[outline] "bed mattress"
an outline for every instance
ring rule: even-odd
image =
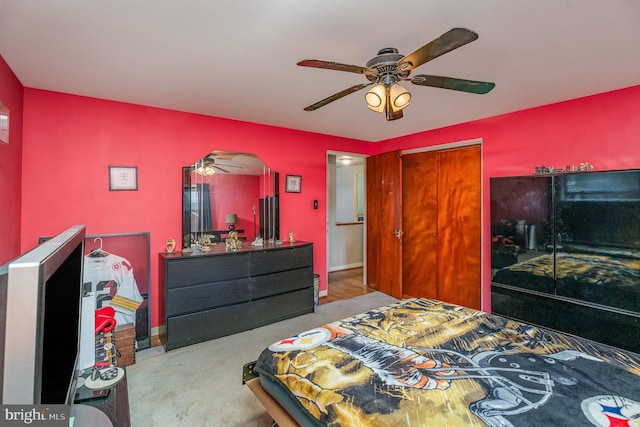
[[[429,299],[410,299],[297,334],[274,343],[261,353],[254,368],[263,386],[302,426],[530,426],[553,425],[640,426],[640,355],[467,308]]]

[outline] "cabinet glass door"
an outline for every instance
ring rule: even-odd
[[[634,311],[638,311],[640,304],[640,171],[614,171],[604,172],[558,175],[556,179],[555,193],[556,207],[555,215],[556,227],[556,289],[557,295]]]
[[[527,176],[523,177],[491,178],[490,183],[491,213],[491,256],[492,282],[547,293],[554,294],[554,264],[553,227],[552,180],[552,176]]]

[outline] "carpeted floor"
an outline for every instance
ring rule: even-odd
[[[137,352],[135,365],[127,367],[130,410],[132,427],[213,426],[271,427],[271,420],[262,406],[246,386],[242,385],[242,368],[244,364],[255,360],[264,348],[276,341],[315,327],[398,301],[385,294],[377,292],[354,298],[317,306],[315,312],[248,331],[167,352],[161,346]]]

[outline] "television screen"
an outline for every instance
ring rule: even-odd
[[[69,385],[74,377],[76,367],[74,363],[78,353],[80,308],[78,297],[80,293],[77,276],[82,267],[82,244],[78,244],[68,259],[61,265],[45,283],[45,300],[43,337],[41,403],[63,403],[67,401],[69,390],[65,389],[64,384]]]
[[[0,273],[4,276],[0,282],[6,289],[0,293],[5,315],[2,327],[4,339],[2,382],[2,404],[72,404],[75,392],[79,343],[81,311],[83,255],[85,232],[85,226],[74,226],[0,268]]]

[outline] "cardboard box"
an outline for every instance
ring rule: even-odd
[[[115,329],[115,341],[117,353],[117,366],[126,366],[135,364],[135,328],[132,322],[127,324],[117,325]]]

